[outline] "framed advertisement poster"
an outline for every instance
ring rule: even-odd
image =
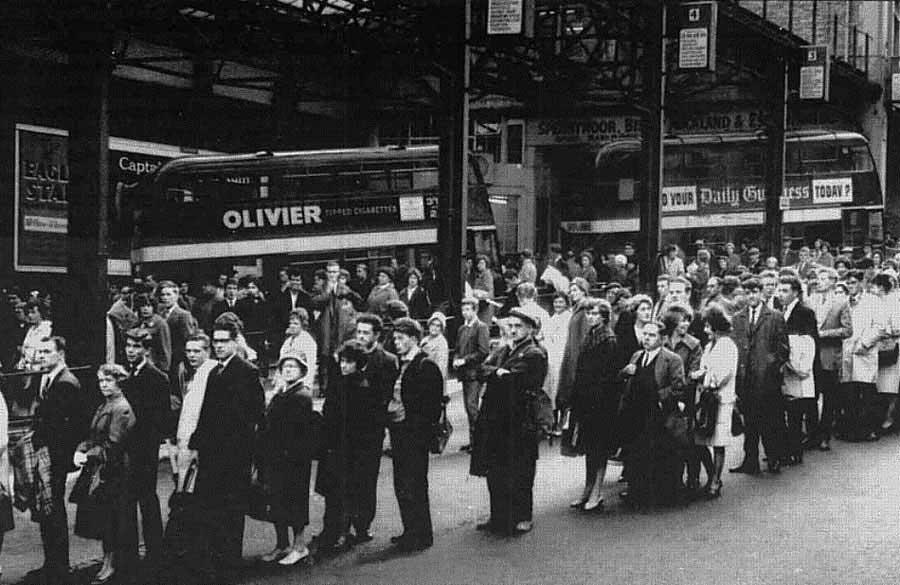
[[[66,273],[67,261],[68,201],[69,175],[68,152],[68,133],[64,130],[17,124],[15,130],[15,185],[14,202],[15,210],[14,233],[14,267],[15,271],[32,272]]]

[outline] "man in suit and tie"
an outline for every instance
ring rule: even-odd
[[[468,451],[471,447],[471,443],[479,410],[479,401],[481,396],[482,384],[478,379],[478,369],[490,352],[489,327],[477,318],[478,300],[472,297],[462,299],[461,306],[463,322],[458,330],[454,358],[452,364],[462,384],[465,408],[469,425],[469,443],[460,448],[464,451]]]
[[[797,262],[793,266],[797,271],[801,278],[806,278],[810,271],[815,265],[811,258],[811,253],[808,247],[804,246],[799,250]]]
[[[759,277],[762,287],[762,301],[769,309],[776,310],[781,310],[781,304],[776,293],[778,282],[778,274],[773,271],[765,271]]]
[[[636,417],[627,417],[623,424],[628,424],[638,431],[634,440],[629,441],[623,476],[628,480],[628,490],[619,494],[630,503],[639,505],[672,499],[676,493],[676,486],[681,485],[681,458],[669,452],[665,464],[656,458],[663,452],[663,445],[656,442],[653,436],[659,430],[654,427],[654,421],[666,414],[665,407],[674,403],[674,393],[681,390],[685,382],[684,365],[680,356],[663,345],[663,334],[660,322],[652,321],[645,324],[642,333],[642,348],[632,354],[628,364],[621,371],[622,377],[628,379],[628,394],[634,408],[629,409]]]
[[[44,564],[42,568],[29,573],[29,579],[49,584],[64,585],[70,582],[68,530],[65,495],[67,473],[74,470],[73,455],[79,442],[87,436],[93,404],[75,376],[68,369],[65,361],[66,341],[62,336],[42,337],[37,348],[37,356],[43,371],[33,429],[33,442],[36,449],[47,447],[51,461],[50,475],[52,502],[52,513],[40,518],[40,531],[44,552]]]
[[[667,309],[668,303],[668,297],[671,277],[667,274],[663,273],[658,276],[656,284],[657,294],[656,300],[652,308],[651,319],[655,321],[660,321]]]
[[[231,312],[237,315],[238,311],[238,292],[239,288],[237,279],[233,278],[229,278],[226,282],[224,292],[224,298],[214,304],[213,311],[214,319],[225,312]]]
[[[232,322],[214,325],[212,341],[215,357],[218,363],[209,375],[203,404],[197,425],[189,443],[189,448],[197,453],[198,465],[195,493],[204,507],[207,536],[217,583],[232,583],[241,564],[244,520],[251,477],[251,467],[255,432],[264,415],[265,399],[257,368],[236,355],[238,330]]]
[[[833,292],[837,281],[837,272],[832,268],[821,268],[817,275],[817,292],[810,297],[810,303],[816,315],[819,337],[818,356],[815,373],[817,392],[822,395],[822,411],[819,425],[818,448],[822,451],[830,450],[832,427],[835,421],[835,414],[840,408],[840,377],[843,340],[852,336],[853,332],[849,304],[847,298],[838,296]]]
[[[311,296],[304,290],[302,276],[296,269],[292,269],[289,273],[289,282],[288,289],[282,293],[274,304],[274,319],[273,330],[277,333],[281,333],[287,325],[289,316],[292,311],[298,308],[305,308],[312,317],[313,313]]]
[[[174,373],[179,365],[184,359],[185,341],[196,331],[197,325],[196,321],[191,313],[178,305],[179,290],[174,281],[164,280],[159,284],[159,304],[158,309],[159,313],[166,321],[169,328],[171,349],[172,354],[169,374]]]
[[[759,474],[759,441],[763,442],[768,460],[769,472],[779,473],[785,452],[786,429],[782,407],[782,368],[790,355],[783,316],[762,303],[762,283],[755,277],[744,282],[748,305],[734,316],[732,337],[739,350],[739,359],[736,391],[742,412],[745,416],[744,462],[730,471],[736,473]]]
[[[151,346],[151,336],[145,329],[133,328],[125,333],[125,353],[130,376],[121,386],[137,420],[126,449],[131,469],[129,491],[134,500],[130,507],[130,521],[128,527],[130,540],[128,550],[135,556],[125,562],[136,560],[137,552],[137,510],[140,506],[141,522],[147,563],[151,568],[155,567],[161,553],[163,533],[159,499],[156,493],[159,446],[171,423],[170,387],[167,375],[157,368],[148,358]]]
[[[781,267],[785,267],[792,266],[797,263],[799,257],[796,251],[792,250],[791,248],[793,241],[790,237],[786,237],[783,239],[782,250],[782,254],[780,264]]]

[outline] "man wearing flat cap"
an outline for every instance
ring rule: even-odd
[[[476,528],[506,535],[528,532],[532,529],[533,488],[540,435],[534,431],[529,409],[531,396],[542,391],[542,385],[547,372],[547,353],[533,337],[538,324],[534,315],[517,308],[511,311],[508,323],[512,344],[500,346],[481,366],[478,376],[487,383],[475,431],[470,472],[475,475],[486,476],[490,495],[490,519]]]
[[[388,407],[393,467],[394,488],[403,524],[403,533],[391,538],[392,542],[402,551],[416,551],[431,547],[434,541],[428,490],[428,476],[429,448],[434,426],[440,418],[444,391],[442,375],[437,365],[419,349],[423,329],[415,320],[405,317],[395,321],[393,333],[400,366],[400,370]]]

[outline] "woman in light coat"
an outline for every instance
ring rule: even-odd
[[[449,355],[449,349],[447,340],[445,335],[446,317],[442,312],[434,312],[428,320],[427,325],[428,331],[420,343],[420,347],[432,361],[436,363],[446,383],[448,375]]]
[[[898,340],[900,340],[900,297],[897,292],[894,279],[887,274],[882,273],[875,276],[871,283],[871,291],[880,301],[881,307],[878,314],[882,317],[881,338],[878,344],[879,359],[878,376],[876,382],[876,387],[885,404],[885,415],[881,423],[881,430],[886,431],[894,425],[894,415],[900,384],[900,363],[898,363]]]
[[[701,381],[701,388],[712,389],[719,394],[719,405],[715,430],[711,437],[696,437],[695,445],[706,447],[698,453],[707,474],[707,482],[705,490],[709,498],[720,497],[722,486],[721,476],[724,467],[726,447],[732,444],[734,439],[730,431],[731,416],[736,397],[735,386],[738,363],[738,348],[729,335],[731,328],[731,320],[721,306],[715,304],[708,307],[704,315],[706,333],[710,340],[704,350],[699,369],[690,375],[692,379]],[[708,447],[712,447],[711,455]]]
[[[548,372],[545,381],[545,388],[555,407],[555,403],[560,381],[560,373],[568,335],[569,325],[572,314],[569,308],[568,298],[565,293],[559,292],[553,296],[553,314],[547,321],[543,328],[544,344],[548,354]]]
[[[853,335],[844,340],[842,350],[842,364],[841,381],[850,385],[851,393],[848,403],[854,406],[849,418],[851,429],[857,436],[852,438],[870,440],[878,439],[875,431],[876,421],[870,420],[867,414],[876,392],[876,383],[878,376],[878,343],[882,335],[881,307],[876,298],[863,290],[863,271],[855,269],[848,272],[846,277]]]

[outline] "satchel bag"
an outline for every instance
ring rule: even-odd
[[[720,400],[719,394],[713,389],[707,388],[702,391],[699,399],[695,416],[695,431],[698,436],[704,438],[710,438],[715,432],[718,419],[718,412]]]
[[[440,454],[444,451],[453,431],[453,427],[448,418],[447,413],[447,403],[450,397],[444,396],[442,399],[442,412],[438,422],[434,423],[432,431],[432,437],[429,447],[429,451],[434,454]]]
[[[731,419],[731,432],[732,436],[738,436],[744,433],[746,428],[743,415],[737,406],[734,406],[732,410]]]
[[[879,367],[893,365],[897,363],[898,359],[898,353],[900,353],[900,345],[895,345],[891,350],[878,351],[878,363]]]

